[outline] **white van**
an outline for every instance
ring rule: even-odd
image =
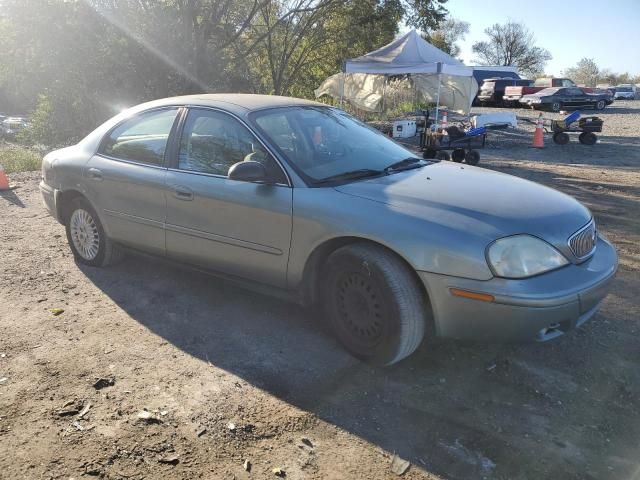
[[[615,87],[614,99],[636,99],[637,89],[636,85],[630,84],[622,84]]]

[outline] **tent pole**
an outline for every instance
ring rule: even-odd
[[[438,84],[437,96],[437,100],[435,116],[435,121],[436,131],[438,127],[439,110],[440,104],[441,79],[442,71],[443,64],[441,62],[437,62]]]
[[[441,73],[438,73],[438,81],[437,100],[435,116],[435,120],[436,130],[438,127],[439,110],[440,104],[440,99],[441,79]]]
[[[341,105],[339,105],[342,110],[343,107],[343,103],[345,84],[345,78],[346,72],[345,63],[343,62],[342,68],[341,83],[340,104]]]

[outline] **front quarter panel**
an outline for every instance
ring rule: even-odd
[[[289,287],[293,289],[300,285],[307,260],[315,249],[327,241],[345,237],[356,237],[382,244],[404,258],[415,270],[432,272],[481,280],[493,278],[484,256],[487,239],[447,227],[441,222],[432,222],[410,211],[401,211],[392,205],[341,193],[332,188],[295,188],[294,192],[293,227],[288,276]]]

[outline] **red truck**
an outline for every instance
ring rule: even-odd
[[[504,105],[515,106],[519,106],[519,100],[525,95],[533,94],[546,88],[555,87],[574,87],[578,86],[571,80],[566,78],[541,78],[536,79],[533,86],[509,86],[505,88],[505,92],[503,98]],[[592,93],[595,89],[587,88],[583,88],[581,89],[587,93]]]

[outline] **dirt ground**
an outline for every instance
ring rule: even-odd
[[[527,147],[531,130],[516,134],[501,132],[492,137],[480,165],[549,185],[575,196],[592,210],[599,227],[617,246],[621,265],[614,286],[596,317],[582,328],[548,344],[509,345],[444,343],[422,348],[409,359],[391,368],[374,369],[349,357],[308,311],[147,257],[131,256],[113,268],[97,269],[76,265],[66,243],[63,227],[46,214],[37,190],[39,173],[14,174],[11,179],[19,188],[0,195],[0,479],[161,479],[276,479],[273,469],[280,468],[289,479],[396,479],[390,467],[394,453],[411,462],[406,479],[640,479],[640,139],[640,102],[618,102],[604,112],[605,128],[599,144],[588,148],[575,142],[534,151]]]

